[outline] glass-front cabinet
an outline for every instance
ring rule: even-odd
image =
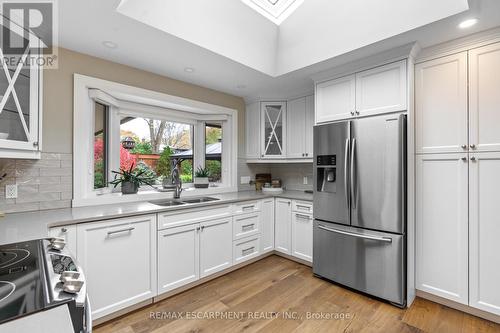
[[[0,158],[40,158],[40,139],[41,133],[40,129],[41,119],[40,94],[41,68],[36,60],[40,57],[40,48],[27,46],[23,54],[6,55],[0,46],[0,151]]]
[[[285,128],[286,120],[286,102],[261,102],[261,129],[260,134],[264,137],[261,137],[261,157],[270,159],[277,158],[284,158],[286,155],[286,132]]]

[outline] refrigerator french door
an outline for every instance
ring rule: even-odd
[[[391,302],[402,307],[406,304],[406,116],[402,114],[392,114],[317,126],[314,130],[314,194],[313,271],[316,275]]]

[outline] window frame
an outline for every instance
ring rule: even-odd
[[[108,106],[109,130],[108,164],[109,168],[108,180],[113,180],[111,170],[118,170],[120,163],[119,151],[120,147],[120,118],[127,115],[132,116],[177,122],[188,124],[194,126],[193,137],[193,171],[199,166],[204,166],[205,156],[205,122],[221,122],[223,130],[222,183],[217,183],[218,187],[210,187],[206,189],[195,189],[192,183],[185,184],[183,196],[191,196],[233,192],[237,191],[238,131],[238,110],[135,87],[78,74],[74,74],[74,93],[73,158],[74,162],[73,185],[73,207],[140,201],[154,200],[174,197],[172,192],[159,192],[152,189],[129,195],[113,192],[111,187],[98,191],[93,189],[93,134],[91,130],[94,126],[94,114],[93,103],[97,101]],[[92,172],[88,169],[91,164]]]

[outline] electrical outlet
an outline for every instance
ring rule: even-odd
[[[6,185],[5,190],[5,195],[6,199],[13,199],[17,198],[18,194],[18,188],[17,184],[13,184],[15,185]]]
[[[240,183],[243,184],[249,184],[251,180],[251,177],[249,176],[242,176],[240,179]]]
[[[305,176],[303,178],[303,184],[306,185],[308,184],[308,178],[309,177]]]

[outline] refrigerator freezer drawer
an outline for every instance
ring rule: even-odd
[[[401,235],[372,231],[315,220],[313,238],[313,272],[317,275],[368,294],[384,299],[401,306],[406,306],[406,258],[404,254],[405,244],[405,237]]]

